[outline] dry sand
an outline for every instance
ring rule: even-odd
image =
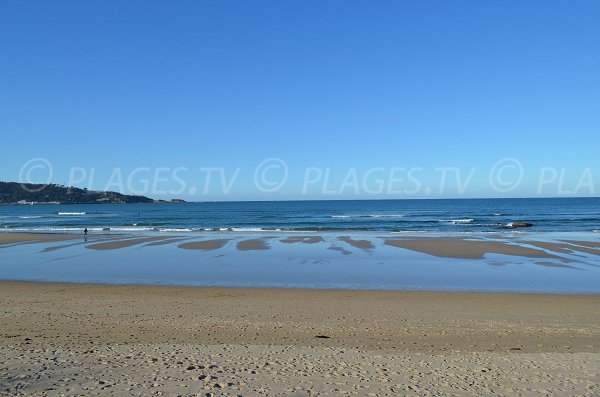
[[[130,395],[203,396],[207,395],[278,396],[336,395],[501,396],[600,396],[600,296],[408,292],[390,292],[116,286],[1,282],[0,363],[0,394],[14,396],[103,395],[125,396]]]

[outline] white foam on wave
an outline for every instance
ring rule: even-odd
[[[474,222],[474,219],[470,218],[466,219],[462,219],[444,220],[438,220],[438,222],[443,223],[453,224],[457,225],[462,224],[470,224]]]
[[[140,231],[156,231],[159,229],[152,227],[104,227],[100,229],[102,230],[109,231],[119,231],[124,232],[133,231],[131,232]]]
[[[232,227],[226,228],[223,227],[219,228],[203,228],[190,230],[193,231],[220,232],[233,232],[256,233],[267,233],[271,232],[284,233],[314,233],[318,231],[314,230],[299,230],[295,229],[275,228],[260,228],[238,227]]]
[[[7,230],[11,232],[15,231],[20,232],[75,232],[75,231],[79,232],[83,231],[84,227],[24,227],[22,228],[11,228]],[[99,227],[92,227],[87,229],[89,231],[102,231],[103,229]]]
[[[400,218],[405,216],[402,214],[368,214],[366,215],[333,215],[329,217],[332,218],[345,218],[343,219],[350,218]]]
[[[86,212],[58,212],[58,215],[69,216],[73,216],[86,215]]]
[[[594,233],[600,233],[600,229],[595,229],[591,231]]]
[[[87,227],[88,231],[93,232],[117,232],[124,233],[147,232],[170,233],[179,232],[240,232],[247,233],[251,232],[255,233],[262,232],[293,232],[300,233],[306,231],[289,230],[277,228],[270,229],[258,228],[237,227],[229,228],[185,228],[167,227],[163,228],[155,227],[131,226],[97,226],[93,227]],[[13,228],[5,227],[4,230],[12,232],[46,232],[50,233],[55,232],[81,232],[86,227],[67,227],[45,226],[33,226],[31,227],[19,227]]]
[[[85,227],[84,226],[78,227],[63,227],[53,226],[37,227],[23,227],[9,228],[8,231],[29,232],[76,232],[83,231]],[[88,231],[107,232],[138,232],[159,231],[158,228],[144,227],[124,227],[116,226],[118,227],[102,226],[97,226],[93,227],[87,227]]]
[[[388,233],[393,234],[418,234],[450,236],[457,235],[463,236],[464,235],[479,235],[496,234],[499,232],[495,231],[454,231],[450,232],[442,230],[400,230],[396,231],[392,231]]]
[[[36,219],[41,218],[44,216],[18,216],[19,219]]]
[[[183,228],[179,230],[185,230],[193,232],[195,231],[214,232],[257,232],[274,231],[278,231],[281,229],[268,229],[268,230],[261,228],[251,228],[229,227],[218,227],[210,228],[207,227],[203,228],[185,229]],[[168,229],[161,229],[164,230],[170,230]],[[176,230],[175,228],[171,230]]]

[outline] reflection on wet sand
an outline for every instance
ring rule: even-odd
[[[187,238],[183,238],[181,237],[179,238],[170,238],[162,240],[154,241],[147,244],[144,246],[156,246],[172,244],[187,240]]]
[[[120,240],[108,242],[98,243],[87,245],[86,248],[96,250],[108,250],[119,249],[129,247],[140,244],[149,243],[173,238],[173,236],[156,236],[152,237],[132,238]]]
[[[25,241],[21,243],[3,245],[1,250],[4,260],[0,260],[0,279],[121,283],[164,283],[200,285],[308,287],[315,288],[456,289],[585,292],[599,293],[600,251],[583,244],[597,242],[595,234],[588,237],[579,235],[517,234],[486,236],[457,235],[431,236],[366,233],[251,233],[174,233],[127,234],[97,233],[85,240],[81,235],[0,235],[0,241]],[[45,266],[48,262],[59,266]]]
[[[375,246],[371,241],[367,240],[356,240],[349,236],[340,236],[337,240],[343,241],[348,244],[356,248],[367,250],[373,249],[376,247]]]
[[[575,252],[588,253],[586,254],[599,255],[600,257],[600,250],[589,248],[584,246],[580,246],[563,243],[548,242],[532,241],[521,241],[523,243],[541,248],[552,251],[565,254],[572,254]]]
[[[592,248],[596,248],[600,249],[600,242],[588,241],[568,240],[561,240],[563,241],[571,244],[589,247]]]
[[[485,259],[487,254],[500,254],[526,258],[553,259],[550,261],[536,263],[542,266],[553,267],[568,267],[559,263],[576,262],[589,261],[589,255],[600,256],[600,242],[575,240],[549,240],[530,237],[526,239],[509,235],[492,239],[455,237],[427,237],[413,236],[399,237],[379,236],[373,240],[361,235],[345,235],[339,236],[330,234],[314,235],[297,235],[287,236],[277,235],[265,237],[244,235],[227,235],[227,238],[196,240],[200,236],[168,235],[152,236],[144,235],[130,236],[109,234],[89,236],[90,242],[78,235],[66,234],[20,233],[0,233],[0,246],[5,247],[16,245],[34,243],[49,243],[41,252],[50,252],[78,245],[82,245],[91,250],[115,250],[140,245],[151,246],[173,245],[182,249],[207,251],[223,248],[231,241],[236,241],[235,249],[239,251],[271,250],[272,246],[279,249],[287,245],[298,244],[315,245],[307,250],[327,249],[348,256],[354,252],[347,246],[364,251],[375,252],[385,246],[405,249],[436,257],[460,259]],[[66,244],[51,244],[66,241]],[[323,247],[320,243],[329,243]]]
[[[327,249],[339,252],[344,255],[348,255],[352,254],[352,252],[345,249],[345,248],[338,246],[332,245]]]
[[[267,250],[271,248],[269,244],[264,240],[260,239],[249,239],[237,243],[236,247],[239,251],[262,250]]]
[[[225,246],[230,240],[228,239],[214,239],[210,240],[207,240],[190,242],[181,244],[177,247],[184,249],[199,250],[213,250],[221,248]]]
[[[537,265],[538,265],[546,267],[565,268],[576,269],[575,267],[562,263],[550,262],[536,261],[538,262],[533,262]]]
[[[322,242],[324,242],[324,239],[320,236],[290,236],[286,238],[279,240],[281,242],[287,244],[301,243],[308,244],[316,244]]]
[[[86,243],[86,241],[80,241],[82,242],[77,242],[69,244],[60,245],[56,245],[44,248],[42,251],[43,252],[51,252],[70,247]]]
[[[556,259],[560,257],[547,253],[544,251],[498,241],[476,240],[469,240],[458,238],[413,238],[411,239],[386,239],[384,244],[389,246],[411,250],[439,257],[463,259],[483,259],[486,254],[498,254],[518,256],[532,258],[549,258]]]

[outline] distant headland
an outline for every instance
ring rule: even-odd
[[[186,201],[180,199],[166,200],[155,200],[146,196],[136,195],[127,195],[111,191],[99,191],[89,190],[85,188],[69,187],[56,184],[36,184],[13,182],[0,182],[0,204],[117,204],[140,203],[182,203]]]

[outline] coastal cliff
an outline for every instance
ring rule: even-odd
[[[18,203],[23,204],[40,203],[81,204],[105,204],[128,203],[151,203],[155,200],[144,196],[132,195],[125,195],[117,192],[107,191],[95,191],[74,187],[70,187],[54,184],[47,185],[12,182],[0,182],[0,203]]]

